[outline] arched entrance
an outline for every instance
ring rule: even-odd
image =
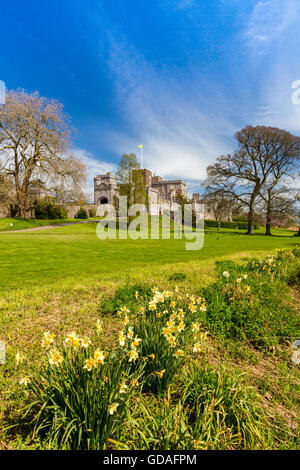
[[[99,199],[99,203],[102,204],[108,204],[108,199],[105,197],[103,197]]]

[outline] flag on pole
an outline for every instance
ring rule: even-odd
[[[143,170],[143,147],[141,143],[139,146],[140,151],[141,167]]]

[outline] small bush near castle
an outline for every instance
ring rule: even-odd
[[[38,219],[65,219],[69,216],[65,208],[60,206],[55,206],[53,198],[45,197],[45,198],[39,201],[37,201],[33,204],[35,212],[35,217]]]
[[[76,219],[88,219],[88,214],[86,210],[82,207],[78,210],[78,211],[75,216]]]
[[[97,213],[96,215],[96,209],[94,208],[90,208],[88,211],[89,217],[96,217]]]

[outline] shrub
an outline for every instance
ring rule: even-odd
[[[126,305],[128,309],[133,311],[137,307],[138,299],[147,301],[151,296],[152,291],[150,286],[142,284],[127,285],[120,287],[116,290],[115,294],[111,296],[105,296],[102,301],[100,307],[101,313],[110,314],[108,313],[115,314],[125,305]]]
[[[176,272],[178,273],[174,273],[169,276],[169,280],[172,281],[182,281],[186,279],[187,275],[186,273],[182,272]]]
[[[80,219],[88,219],[88,214],[85,208],[81,207],[77,212],[75,216],[75,218]]]
[[[45,198],[39,201],[34,201],[33,205],[35,212],[35,217],[38,219],[66,219],[68,216],[67,210],[64,207],[55,205],[54,202],[53,198],[45,197]]]
[[[90,208],[88,211],[89,217],[96,217],[96,209],[94,208]]]
[[[225,221],[221,221],[220,224],[220,228],[237,229],[243,230],[247,230],[248,228],[248,222],[238,221],[229,222]],[[205,220],[204,225],[205,228],[217,228],[219,227],[219,223],[217,221],[213,220]],[[254,224],[254,229],[258,229],[259,228],[258,224]]]
[[[130,364],[125,354],[120,351],[103,351],[99,349],[92,351],[90,338],[79,338],[74,332],[67,336],[68,344],[54,346],[54,335],[46,332],[43,339],[43,344],[46,349],[47,361],[37,367],[33,368],[30,376],[26,376],[19,382],[25,385],[32,401],[28,406],[25,416],[33,413],[34,434],[40,437],[44,446],[49,448],[70,449],[102,449],[108,447],[107,439],[111,437],[117,428],[124,422],[129,396],[133,394],[137,383],[138,375],[130,373]]]
[[[290,297],[286,287],[285,281],[290,271],[291,261],[295,255],[291,252],[279,251],[276,257],[271,256],[262,261],[252,260],[245,266],[241,266],[230,261],[217,263],[220,274],[220,280],[203,290],[202,294],[207,300],[206,322],[213,333],[219,336],[242,340],[248,340],[256,347],[264,347],[283,342],[288,338],[296,336],[300,326],[298,318],[290,301]]]

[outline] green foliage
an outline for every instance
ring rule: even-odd
[[[192,430],[189,425],[187,411],[181,400],[174,401],[169,392],[167,397],[158,399],[152,395],[147,395],[141,396],[132,409],[128,413],[128,418],[126,423],[126,427],[118,439],[123,442],[123,448],[127,449],[142,450],[190,450],[195,448],[195,443],[192,438]]]
[[[218,370],[207,365],[204,360],[201,365],[193,361],[189,366],[182,385],[185,389],[185,405],[188,405],[189,413],[189,421],[193,430],[193,439],[201,443],[205,448],[218,449],[232,448],[253,449],[259,446],[263,446],[265,440],[262,413],[257,407],[255,394],[245,386],[242,375],[235,372],[229,372],[222,368]]]
[[[138,298],[148,300],[151,296],[152,291],[150,286],[143,284],[138,284],[130,285],[126,285],[118,288],[114,294],[114,295],[104,297],[101,303],[100,308],[101,313],[110,314],[116,314],[119,309],[126,305],[129,310],[133,310],[137,307],[137,302],[136,293],[138,293]]]
[[[91,208],[88,210],[88,214],[90,218],[95,217],[96,217],[96,214],[97,212],[95,208]]]
[[[133,322],[133,326],[129,326],[132,315],[127,307],[123,307],[118,313],[122,318],[124,325],[124,338],[136,338],[139,349],[139,355],[137,359],[132,362],[132,369],[140,369],[143,364],[144,378],[143,391],[161,394],[165,392],[176,374],[184,362],[184,350],[186,333],[185,324],[185,315],[178,302],[175,301],[175,294],[170,291],[164,291],[160,292],[157,288],[153,288],[153,296],[149,302],[139,297],[139,307],[136,311]],[[124,339],[131,345],[131,340]],[[128,351],[133,347],[127,346]]]
[[[178,272],[171,274],[169,277],[169,281],[182,281],[186,279],[187,275],[186,273],[182,272]]]
[[[220,221],[220,227],[223,228],[232,229],[247,230],[248,226],[248,222],[238,221],[229,222],[225,221]],[[218,221],[213,220],[205,220],[204,225],[205,228],[217,228],[219,225]],[[258,224],[254,224],[254,229],[258,229],[259,228]]]
[[[81,207],[77,212],[75,216],[76,219],[88,219],[88,214],[85,208],[83,207]]]
[[[104,362],[92,359],[96,357],[97,351],[93,354],[90,347],[75,347],[60,345],[61,362],[51,365],[51,350],[47,351],[48,361],[37,367],[33,368],[27,386],[30,401],[23,419],[28,415],[34,424],[34,435],[39,436],[44,448],[57,449],[102,449],[107,447],[108,443],[107,439],[112,436],[118,426],[122,426],[126,416],[126,410],[129,397],[134,394],[135,382],[137,375],[130,374],[129,370],[130,366],[126,357],[121,355],[114,351],[106,351]],[[94,362],[90,370],[84,367],[90,358]]]
[[[35,214],[36,219],[67,219],[68,215],[67,211],[64,207],[55,205],[53,198],[47,196],[47,197],[33,203]]]
[[[238,265],[231,261],[217,262],[220,273],[220,280],[206,288],[202,293],[207,302],[206,322],[212,332],[217,335],[240,340],[248,340],[256,347],[265,347],[289,340],[297,336],[300,326],[299,320],[291,303],[289,294],[285,286],[285,281],[291,268],[291,258],[296,259],[295,252],[283,252],[279,251],[276,257],[268,257],[265,261],[252,260],[245,266]]]

